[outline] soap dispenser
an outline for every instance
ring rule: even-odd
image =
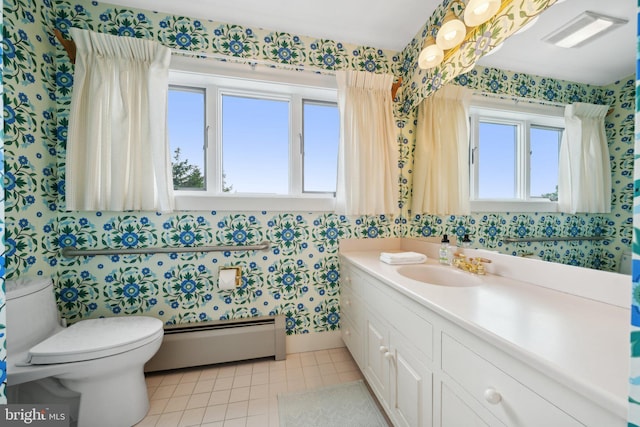
[[[471,245],[471,241],[468,234],[464,234],[462,241],[462,247],[465,248],[469,248]]]
[[[444,234],[441,241],[441,246],[439,250],[439,262],[442,264],[448,265],[449,263],[449,242],[448,235]]]

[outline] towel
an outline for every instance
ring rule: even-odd
[[[427,256],[423,254],[414,252],[408,252],[392,253],[382,252],[380,255],[380,260],[388,264],[416,264],[425,262],[427,260]]]

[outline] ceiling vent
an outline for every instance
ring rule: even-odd
[[[569,22],[562,27],[545,36],[542,40],[560,47],[567,48],[578,47],[601,36],[614,29],[627,23],[629,20],[606,16],[590,11],[585,11]]]

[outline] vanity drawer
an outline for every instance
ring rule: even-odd
[[[356,294],[361,295],[366,292],[367,284],[365,279],[352,268],[347,266],[343,266],[341,273],[341,289],[348,289]]]
[[[363,362],[364,341],[360,330],[354,327],[350,319],[346,318],[347,319],[341,319],[341,333],[342,339],[351,354],[353,358],[361,369],[364,369]]]
[[[472,397],[478,401],[495,416],[507,425],[521,427],[555,426],[570,427],[584,425],[516,380],[448,335],[442,334],[442,370],[463,387]]]
[[[354,294],[349,287],[341,289],[340,300],[341,319],[343,318],[347,318],[351,321],[358,332],[363,331],[365,326],[365,314],[366,310],[362,301],[356,296]]]

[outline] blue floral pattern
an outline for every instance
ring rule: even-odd
[[[90,317],[98,308],[97,301],[100,301],[100,290],[102,286],[98,281],[96,277],[85,270],[81,271],[79,276],[75,270],[63,270],[57,278],[57,285],[56,295],[60,310],[63,314],[63,317],[70,321],[78,320],[84,318]]]
[[[211,294],[213,281],[210,273],[204,264],[196,265],[185,264],[177,266],[172,268],[164,274],[164,284],[163,297],[166,303],[173,308],[178,309],[189,309],[198,308],[206,304],[206,301],[211,300]]]
[[[160,29],[158,35],[158,40],[163,44],[169,47],[176,48],[183,50],[202,50],[207,48],[209,44],[209,37],[206,29],[199,20],[192,20],[187,18],[168,16],[159,22]]]
[[[98,31],[117,36],[140,38],[152,38],[153,32],[153,28],[150,22],[148,22],[144,13],[137,13],[124,9],[108,9],[99,15],[100,23],[98,26]]]
[[[279,260],[269,267],[267,278],[267,284],[269,291],[273,298],[277,300],[282,299],[286,301],[296,301],[309,291],[310,275],[307,267],[302,260],[296,262],[292,260]]]
[[[307,242],[309,238],[309,231],[303,216],[290,214],[282,214],[275,217],[266,224],[270,227],[269,239],[276,248],[279,254],[288,256],[298,254],[307,247]]]
[[[215,39],[213,43],[217,53],[237,57],[255,57],[259,55],[259,44],[254,33],[251,29],[246,29],[237,25],[221,25],[214,30]]]
[[[264,45],[262,50],[263,54],[267,59],[277,63],[294,64],[303,64],[306,60],[306,55],[302,40],[297,36],[293,36],[286,33],[274,32],[267,35],[264,39]]]
[[[340,69],[348,62],[348,56],[342,43],[337,42],[330,40],[317,40],[309,45],[311,51],[309,55],[309,58],[312,65],[323,69],[332,70]]]
[[[158,282],[149,268],[126,267],[124,268],[119,268],[106,275],[104,280],[108,286],[104,291],[105,302],[113,314],[141,314],[147,312],[157,304],[158,290]]]
[[[632,228],[634,189],[629,167],[633,163],[635,79],[627,79],[602,88],[478,67],[456,77],[455,83],[507,97],[522,96],[556,102],[575,100],[610,104],[615,110],[606,120],[615,179],[611,215],[580,215],[496,213],[459,217],[442,217],[409,212],[415,130],[413,110],[419,100],[454,77],[456,67],[439,67],[431,75],[418,70],[415,63],[430,22],[402,53],[330,40],[112,6],[95,1],[5,0],[3,10],[3,111],[5,126],[3,159],[5,192],[3,229],[6,261],[0,264],[3,277],[53,276],[60,310],[68,320],[130,314],[152,315],[170,324],[274,314],[286,316],[288,335],[339,329],[339,279],[337,254],[340,241],[347,238],[432,237],[447,232],[458,235],[464,230],[478,246],[517,254],[521,246],[504,244],[502,238],[524,231],[531,236],[556,236],[566,232],[601,233],[607,239],[581,249],[568,244],[543,244],[526,247],[545,259],[613,270],[617,267],[618,255],[632,244],[640,256],[639,231]],[[349,218],[331,213],[285,212],[204,212],[165,214],[142,212],[65,212],[65,161],[73,67],[50,30],[57,28],[66,34],[71,27],[157,40],[174,49],[272,61],[276,64],[298,64],[329,71],[351,69],[392,73],[404,82],[394,106],[398,138],[401,217],[369,216]],[[63,246],[96,247],[126,247],[222,245],[252,245],[268,238],[273,244],[268,251],[256,251],[65,258],[58,253]],[[242,267],[242,286],[228,292],[217,289],[216,269],[234,264]],[[499,41],[502,35],[494,33],[472,41],[478,52]],[[4,338],[4,311],[0,309],[0,344]],[[442,19],[444,7],[438,7],[434,19]],[[0,363],[0,379],[5,378],[4,364]],[[4,347],[0,345],[0,359],[5,357]]]

